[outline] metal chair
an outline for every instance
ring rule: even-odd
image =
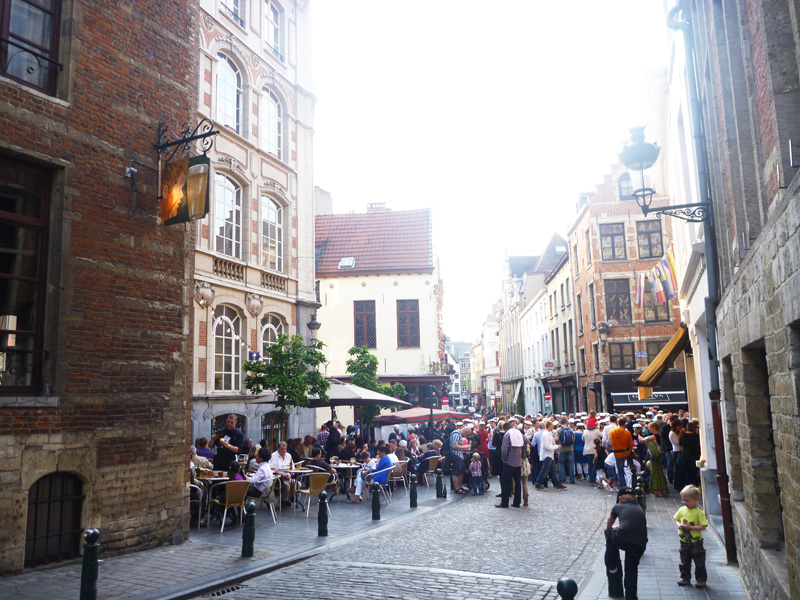
[[[273,481],[264,491],[258,499],[265,503],[269,506],[274,524],[277,524],[275,505],[276,497],[280,499],[280,478],[276,476]]]
[[[227,481],[218,483],[212,486],[209,491],[208,514],[210,520],[210,512],[212,504],[225,508],[223,514],[221,521],[221,528],[220,533],[224,532],[224,527],[228,508],[240,508],[240,524],[243,518],[247,491],[250,485],[249,481],[240,481]],[[214,489],[221,486],[225,486],[225,497],[224,501],[211,497]]]
[[[423,475],[426,487],[429,487],[428,479],[427,475],[434,475],[437,468],[443,457],[439,456],[435,456],[428,459],[428,464],[425,471],[424,470]]]
[[[302,476],[301,479],[307,479],[308,483],[308,487],[298,489],[296,493],[301,494],[308,495],[308,500],[306,506],[306,517],[308,518],[310,512],[311,498],[315,496],[318,497],[320,493],[326,489],[330,482],[331,478],[335,479],[335,475],[323,471],[310,473]],[[330,508],[328,504],[327,510],[330,516]]]
[[[382,470],[373,472],[366,475],[365,480],[368,490],[371,489],[372,484],[376,476],[382,473],[387,473],[391,474],[391,472],[394,468],[394,466]],[[378,482],[386,502],[387,506],[392,502],[389,486],[389,479],[387,475],[387,481],[383,483]]]
[[[401,462],[394,465],[387,479],[387,484],[389,484],[391,492],[391,485],[397,483],[402,483],[402,484],[407,495],[408,493],[408,488],[406,483],[407,465],[407,461]]]
[[[204,495],[203,491],[199,485],[193,484],[189,484],[190,492],[190,512],[193,505],[197,505],[197,525],[199,529],[201,525],[201,519],[203,504],[203,499]],[[192,492],[196,492],[196,497],[192,497]]]

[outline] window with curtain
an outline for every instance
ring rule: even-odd
[[[60,33],[61,0],[0,0],[0,70],[1,74],[51,95],[55,94],[58,74],[62,66],[57,62]]]

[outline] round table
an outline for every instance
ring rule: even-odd
[[[300,475],[306,474],[314,472],[313,470],[309,469],[297,468],[292,469],[282,469],[274,471],[279,474],[283,474],[286,473],[290,474],[291,479],[296,482],[297,477]],[[296,494],[293,498],[294,511],[296,511],[296,507],[299,502],[297,495]],[[305,510],[305,506],[304,508],[300,503],[302,509]],[[291,485],[290,487],[290,494],[291,492]]]

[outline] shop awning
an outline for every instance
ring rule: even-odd
[[[611,396],[613,402],[614,410],[620,412],[627,409],[644,409],[652,407],[664,408],[673,407],[684,407],[688,406],[685,392],[677,390],[673,391],[656,392],[651,396],[643,400],[635,393],[612,393]]]
[[[639,387],[639,396],[641,400],[652,396],[652,388],[656,386],[661,378],[667,370],[671,367],[678,356],[690,343],[688,331],[686,324],[681,323],[678,330],[645,370],[638,378],[634,379],[634,384]]]

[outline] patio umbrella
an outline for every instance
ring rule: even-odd
[[[430,408],[416,406],[408,409],[379,416],[375,421],[375,426],[379,426],[390,425],[398,423],[427,423],[430,418],[431,412]],[[445,410],[433,409],[433,421],[439,421],[448,418],[460,420],[468,416],[463,413],[453,412]]]
[[[317,408],[345,406],[390,405],[395,405],[403,407],[412,407],[410,403],[353,384],[345,383],[335,379],[329,379],[331,386],[327,391],[329,402],[322,401],[316,396],[309,396],[308,408]],[[275,404],[274,396],[270,395],[270,399],[258,400],[255,404]]]

